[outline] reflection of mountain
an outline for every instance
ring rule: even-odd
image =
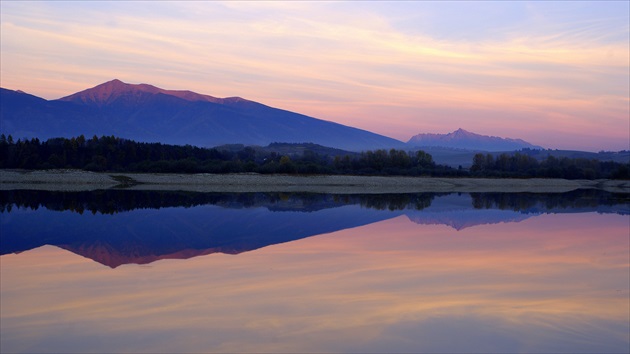
[[[493,224],[509,222],[519,222],[529,218],[534,215],[523,214],[510,211],[500,210],[459,210],[457,211],[434,212],[420,213],[415,213],[408,216],[410,220],[418,224],[422,224],[426,225],[433,224],[441,224],[449,226],[459,231],[469,227],[487,224]]]
[[[130,263],[145,264],[161,259],[181,259],[218,252],[236,254],[275,244],[364,225],[403,215],[420,224],[444,224],[459,230],[476,225],[506,222],[518,222],[541,213],[552,212],[591,212],[628,214],[630,203],[626,195],[616,195],[599,191],[579,191],[563,194],[511,194],[497,193],[454,194],[336,195],[268,193],[231,194],[108,190],[90,192],[0,191],[0,254],[24,251],[44,245],[55,245],[112,267]]]
[[[568,193],[558,194],[508,193],[490,193],[452,194],[435,198],[429,206],[419,211],[410,211],[406,213],[410,220],[419,224],[441,224],[449,226],[457,230],[484,224],[495,224],[509,222],[519,222],[544,213],[582,213],[586,212],[613,213],[625,215],[630,214],[628,196],[595,191],[574,191]]]
[[[235,254],[271,245],[376,222],[390,218],[392,214],[370,209],[363,209],[357,205],[348,205],[305,213],[293,211],[273,212],[263,207],[241,208],[226,208],[214,205],[206,205],[189,208],[165,208],[160,210],[140,209],[113,215],[56,212],[44,209],[35,211],[21,210],[2,216],[2,253],[18,252],[47,244],[56,245],[113,267],[126,263],[142,263],[164,258],[177,257],[184,254],[193,255],[217,252]]]
[[[452,194],[435,199],[431,205],[419,212],[414,211],[410,211],[406,213],[409,219],[414,222],[420,224],[440,224],[449,226],[457,230],[461,230],[466,228],[484,224],[495,224],[505,222],[519,222],[529,218],[535,214],[527,214],[512,210],[490,209],[484,209],[472,208],[473,202],[473,198],[468,194],[459,195]]]

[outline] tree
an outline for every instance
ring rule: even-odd
[[[280,158],[280,164],[278,170],[278,172],[283,173],[294,173],[295,171],[295,167],[289,156],[285,155]]]
[[[473,163],[471,167],[471,171],[476,172],[483,171],[486,167],[486,161],[485,157],[482,153],[478,153],[473,156]]]
[[[488,153],[485,157],[485,168],[488,169],[493,169],[495,164],[494,157],[492,154]]]
[[[425,151],[420,150],[416,152],[415,159],[415,164],[419,167],[425,168],[432,167],[435,165],[435,164],[431,155],[425,152]]]
[[[244,148],[237,153],[238,156],[241,160],[246,162],[251,161],[255,161],[256,156],[256,152],[254,148],[248,146]]]
[[[391,166],[397,169],[405,169],[409,168],[411,164],[411,160],[406,152],[402,150],[391,149],[389,152],[389,158]]]

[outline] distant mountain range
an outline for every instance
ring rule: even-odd
[[[2,132],[17,137],[37,137],[41,139],[57,137],[113,135],[138,141],[155,142],[182,145],[186,144],[207,147],[225,144],[266,145],[274,142],[302,143],[307,142],[354,151],[373,149],[404,147],[404,142],[367,131],[271,107],[237,97],[217,98],[188,91],[172,91],[145,84],[134,85],[113,80],[97,86],[57,100],[47,100],[18,91],[2,89],[0,99],[0,117]]]
[[[452,133],[444,134],[419,134],[411,138],[407,143],[409,146],[424,147],[442,147],[464,149],[470,150],[493,151],[510,151],[519,150],[524,148],[535,149],[543,149],[542,147],[531,144],[523,140],[481,135],[470,132],[460,128]]]
[[[138,141],[210,147],[227,144],[239,144],[264,146],[274,142],[291,143],[312,143],[352,151],[398,148],[433,147],[456,148],[474,151],[509,151],[524,148],[541,148],[519,139],[507,139],[479,135],[460,129],[450,134],[419,134],[410,139],[408,143],[364,130],[331,122],[268,106],[238,97],[218,98],[189,91],[167,90],[146,84],[128,84],[118,80],[112,80],[89,89],[55,100],[46,100],[21,91],[16,91],[0,88],[0,132],[11,135],[15,138],[34,138],[44,139],[60,137],[113,135]]]

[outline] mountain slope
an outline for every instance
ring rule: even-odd
[[[50,101],[22,92],[0,88],[0,132],[6,134],[12,134],[15,139],[27,137],[37,137],[45,139],[52,137],[68,136],[76,136],[84,133],[83,125],[86,118],[94,116],[96,112],[87,107],[79,106],[70,102]]]
[[[108,82],[57,100],[48,101],[16,91],[1,89],[0,94],[0,130],[15,137],[37,137],[41,139],[63,136],[67,137],[82,134],[89,137],[93,135],[113,135],[138,141],[159,142],[173,144],[188,144],[206,147],[224,144],[267,145],[273,142],[302,143],[307,142],[354,151],[383,148],[404,147],[404,142],[363,130],[271,107],[237,97],[227,98],[217,98],[188,91],[166,90],[145,84],[134,85],[113,80]]]
[[[440,147],[455,148],[471,150],[494,151],[507,151],[518,150],[523,148],[538,149],[542,149],[542,147],[534,145],[520,139],[503,138],[492,136],[479,135],[460,128],[452,133],[444,134],[419,134],[412,137],[407,143],[411,147]]]

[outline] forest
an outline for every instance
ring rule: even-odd
[[[249,146],[202,148],[189,145],[184,146],[138,142],[112,136],[93,137],[53,138],[42,142],[38,138],[13,140],[12,136],[1,134],[0,139],[0,169],[80,169],[92,171],[168,173],[239,173],[248,172],[266,174],[332,174],[428,176],[522,178],[536,177],[578,179],[630,179],[630,164],[592,160],[548,157],[540,162],[533,157],[522,154],[503,154],[496,157],[490,154],[476,154],[471,169],[455,168],[435,163],[431,155],[423,151],[385,150],[366,151],[359,153],[346,153],[312,144],[275,144],[282,147],[282,153]]]
[[[247,208],[264,207],[272,211],[291,211],[310,212],[352,204],[357,204],[365,208],[379,210],[421,210],[430,206],[436,197],[451,194],[445,193],[350,194],[325,194],[297,192],[216,193],[204,193],[185,191],[169,191],[106,189],[95,191],[57,191],[35,190],[0,190],[0,212],[11,212],[13,208],[37,210],[41,207],[51,210],[75,212],[81,214],[85,212],[105,214],[114,214],[137,209],[158,209],[168,207],[192,207],[204,205],[215,205],[227,208]],[[594,189],[584,189],[563,193],[470,193],[472,200],[472,207],[476,209],[489,209],[510,210],[524,212],[535,212],[557,208],[591,208],[595,210],[601,206],[620,206],[629,203],[628,196],[624,194],[616,194]],[[619,212],[627,214],[627,209],[620,208]]]
[[[518,152],[513,154],[502,154],[496,157],[490,154],[476,154],[473,158],[473,164],[470,169],[470,176],[509,178],[553,178],[576,179],[630,179],[630,163],[625,164],[609,161],[602,161],[594,159],[577,158],[573,159],[565,157],[559,158],[549,155],[540,162],[533,157]]]

